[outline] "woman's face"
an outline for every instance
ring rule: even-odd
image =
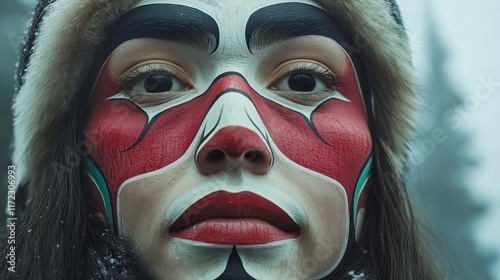
[[[109,41],[112,51],[101,70],[92,94],[90,118],[86,132],[87,145],[91,155],[86,162],[84,182],[93,211],[102,213],[118,233],[131,242],[136,252],[158,277],[173,279],[214,279],[224,273],[234,273],[260,279],[293,279],[320,278],[332,272],[343,257],[358,210],[362,208],[362,189],[367,179],[372,144],[357,75],[349,56],[341,46],[341,37],[337,23],[312,1],[244,1],[224,0],[202,1],[188,0],[177,1],[142,1],[120,20]]]

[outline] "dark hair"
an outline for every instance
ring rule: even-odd
[[[355,246],[354,253],[350,255],[348,260],[344,260],[343,265],[337,268],[337,276],[346,276],[352,271],[359,267],[359,271],[365,271],[369,279],[444,279],[435,263],[430,248],[431,244],[424,242],[423,238],[428,235],[421,231],[425,230],[415,218],[403,178],[392,170],[390,162],[384,154],[378,153],[379,146],[374,143],[374,163],[370,185],[370,193],[367,198],[366,213],[362,236]]]
[[[79,106],[80,110],[72,110],[70,115],[55,120],[52,129],[60,135],[55,147],[43,171],[44,176],[41,182],[29,182],[29,201],[20,197],[16,198],[20,203],[27,204],[23,209],[19,209],[17,234],[16,238],[17,256],[16,273],[8,273],[4,279],[15,276],[22,279],[152,279],[147,271],[122,238],[110,232],[107,225],[100,218],[93,216],[87,208],[80,180],[81,162],[86,152],[83,146],[83,127],[86,122],[86,106]],[[7,271],[5,262],[1,262],[2,271]],[[76,99],[74,104],[75,108],[80,101]],[[20,186],[20,189],[26,190],[28,186]]]

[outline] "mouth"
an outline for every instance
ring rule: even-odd
[[[250,192],[231,193],[224,191],[219,191],[210,194],[198,200],[185,210],[169,228],[169,234],[173,237],[208,243],[230,245],[251,245],[264,244],[277,241],[296,238],[300,235],[301,229],[287,213],[277,205],[262,197]]]

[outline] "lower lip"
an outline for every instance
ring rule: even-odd
[[[260,219],[248,218],[215,218],[202,221],[181,231],[173,232],[169,235],[173,237],[208,243],[227,245],[253,245],[264,244],[277,241],[296,238],[300,233],[286,232]]]

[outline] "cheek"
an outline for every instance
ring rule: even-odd
[[[129,178],[155,170],[170,164],[180,158],[192,142],[202,120],[203,113],[195,111],[201,101],[189,103],[182,106],[172,108],[152,119],[141,109],[130,100],[105,100],[121,91],[112,79],[106,66],[101,73],[92,96],[90,116],[86,131],[86,145],[93,162],[104,179],[104,185],[97,188],[109,191],[110,203],[108,207],[112,207],[113,216],[116,220],[116,198],[120,186]],[[91,184],[84,184],[90,188],[96,188]]]
[[[143,229],[149,228],[153,231],[159,229],[162,221],[163,205],[167,190],[164,186],[163,182],[156,181],[155,178],[147,178],[143,180],[129,183],[124,185],[120,192],[117,206],[118,218],[118,226],[120,234],[124,234],[124,236],[128,237],[136,243],[145,243],[143,244],[136,244],[136,246],[151,246],[151,239],[156,235]]]
[[[297,112],[273,103],[267,104],[267,109],[263,108],[263,119],[271,136],[278,147],[288,158],[300,165],[325,175],[341,183],[346,190],[349,202],[351,203],[358,178],[363,167],[370,155],[372,148],[372,141],[356,76],[353,68],[349,68],[339,90],[350,101],[329,100],[318,106],[310,116],[305,116]]]
[[[123,183],[128,178],[154,170],[173,162],[184,153],[191,142],[199,126],[199,122],[186,122],[191,118],[186,118],[185,113],[178,109],[173,109],[163,114],[151,124],[147,124],[147,117],[136,107],[128,101],[103,101],[102,104],[96,105],[97,110],[93,112],[87,128],[91,135],[88,140],[95,149],[92,149],[91,154],[94,159],[104,171],[111,187],[115,188]],[[124,113],[115,113],[110,109],[114,106],[122,108]]]

